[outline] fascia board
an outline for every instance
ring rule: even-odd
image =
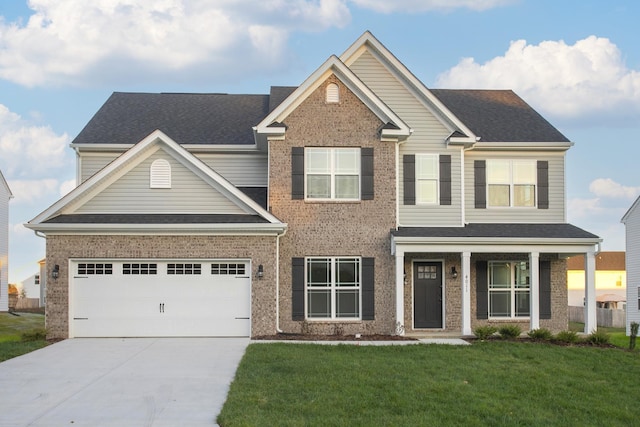
[[[345,65],[334,55],[333,55],[315,71],[288,97],[254,128],[255,132],[266,134],[277,134],[284,133],[284,127],[268,127],[275,122],[281,122],[306,99],[308,95],[319,87],[331,74],[335,74],[349,89],[364,102],[367,107],[385,123],[391,121],[399,127],[399,135],[408,137],[412,132],[411,128],[381,100]]]
[[[28,223],[23,226],[32,230],[42,232],[48,235],[89,234],[203,234],[213,235],[226,234],[250,235],[259,234],[283,234],[287,228],[287,223],[245,224],[208,223],[188,224],[65,224],[49,223],[34,224]]]
[[[534,141],[528,142],[485,142],[479,141],[474,144],[472,150],[495,151],[504,151],[502,150],[517,151],[566,151],[571,148],[574,144],[573,142],[538,142]]]
[[[368,46],[372,54],[379,59],[383,59],[382,63],[388,63],[390,67],[389,71],[397,77],[411,91],[415,91],[429,102],[425,106],[430,109],[432,105],[439,114],[459,129],[465,134],[475,139],[476,135],[436,97],[429,90],[422,82],[377,39],[368,31],[367,31],[339,57],[347,67],[351,66],[360,55],[362,51],[362,46]]]
[[[627,220],[628,220],[630,215],[635,211],[640,204],[640,196],[639,196],[623,216],[620,221],[622,223],[626,224]]]
[[[233,144],[179,144],[184,148],[191,152],[248,152],[259,151],[256,143],[243,145]],[[136,144],[70,144],[70,147],[81,153],[99,153],[120,152],[125,152],[131,148]]]

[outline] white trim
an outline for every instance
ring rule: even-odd
[[[467,336],[472,335],[471,322],[471,287],[470,283],[471,271],[471,262],[470,264],[471,253],[467,251],[461,253],[461,271],[460,273],[462,277],[461,281],[462,291],[461,309],[462,315],[462,335]]]
[[[281,123],[293,111],[315,90],[328,78],[333,74],[352,92],[385,124],[391,122],[401,129],[383,129],[381,135],[385,137],[396,137],[403,140],[412,134],[412,129],[398,116],[340,60],[336,56],[332,55],[277,107],[253,129],[260,134],[283,134],[287,128],[283,126],[269,126],[274,123]]]
[[[43,232],[49,235],[114,235],[118,234],[135,235],[157,234],[172,235],[187,235],[191,234],[212,235],[275,235],[283,233],[288,225],[284,223],[248,223],[244,224],[222,223],[148,224],[67,224],[44,223],[40,224],[24,224],[27,228]]]
[[[282,224],[279,220],[221,176],[210,168],[202,161],[175,142],[160,130],[156,130],[77,187],[30,221],[26,226],[35,230],[44,230],[47,226],[42,223],[68,209],[75,203],[79,203],[88,195],[100,190],[105,184],[114,180],[139,163],[144,154],[150,155],[149,152],[157,150],[162,146],[174,157],[211,185],[216,186],[227,192],[238,206],[243,207],[246,211],[253,212],[273,224]]]
[[[307,322],[333,322],[337,321],[354,322],[362,321],[362,313],[363,309],[362,302],[362,289],[363,285],[362,276],[362,256],[319,256],[309,256],[304,258],[305,281],[304,282],[304,317]],[[329,260],[331,267],[331,275],[328,287],[320,287],[314,288],[319,290],[328,289],[330,293],[330,305],[331,317],[309,317],[308,312],[308,299],[309,291],[308,280],[309,276],[308,271],[308,264],[309,260]],[[338,317],[336,312],[337,308],[337,290],[358,290],[358,317]],[[358,277],[359,281],[357,286],[337,286],[337,275],[338,269],[337,262],[341,260],[357,260],[358,266]]]
[[[512,151],[566,151],[575,144],[572,142],[541,142],[537,141],[525,142],[520,141],[516,142],[501,141],[499,142],[477,142],[471,149],[474,151],[505,151],[503,150]]]

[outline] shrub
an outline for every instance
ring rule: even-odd
[[[515,325],[506,325],[499,328],[498,332],[502,338],[507,339],[513,339],[519,337],[522,332],[522,330],[519,326]]]
[[[480,326],[474,329],[474,335],[475,335],[477,339],[484,340],[488,339],[491,336],[497,332],[497,329],[492,326],[486,325],[484,326]]]
[[[21,333],[21,341],[26,342],[30,342],[44,340],[46,339],[46,329],[42,328],[38,328],[40,329],[35,329]]]
[[[610,336],[608,333],[598,330],[600,331],[595,331],[588,335],[587,339],[586,337],[586,342],[587,342],[593,345],[605,345],[610,343]]]
[[[539,341],[549,341],[553,338],[553,334],[552,333],[549,329],[543,328],[537,328],[539,329],[535,329],[528,332],[528,336],[534,340]]]
[[[576,343],[578,340],[578,335],[575,331],[565,330],[567,331],[562,331],[557,334],[554,339],[559,342],[566,343]]]

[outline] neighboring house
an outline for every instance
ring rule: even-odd
[[[595,288],[597,305],[602,308],[613,308],[624,309],[623,303],[626,299],[626,286],[625,255],[625,251],[604,251],[596,254],[595,265]],[[567,261],[568,301],[568,306],[584,306],[585,286],[585,269],[584,256],[579,256],[570,257]]]
[[[581,254],[586,257],[586,331],[596,329],[594,280],[596,251],[601,239],[566,222],[565,156],[572,143],[510,90],[429,90],[368,31],[339,57],[333,55],[297,87],[273,87],[268,95],[114,93],[73,141],[78,167],[78,187],[26,224],[46,236],[47,292],[47,325],[50,336],[260,336],[278,332],[331,334],[452,333],[469,336],[475,326],[517,324],[526,330],[544,327],[555,331],[568,329],[566,256]]]
[[[9,201],[13,196],[11,191],[1,171],[0,172],[0,312],[4,312],[8,311],[8,276],[9,272],[8,267],[9,243],[8,235],[9,233]]]
[[[40,291],[40,306],[45,308],[46,304],[46,285],[47,281],[46,262],[46,258],[45,258],[38,261],[39,267]]]
[[[15,284],[20,298],[26,298],[35,300],[38,302],[38,306],[42,306],[41,295],[41,276],[39,272]]]
[[[622,218],[621,221],[625,226],[626,252],[626,299],[627,303],[626,308],[626,333],[630,336],[630,326],[632,322],[640,323],[640,198],[639,196]]]

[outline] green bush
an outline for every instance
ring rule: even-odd
[[[475,328],[473,332],[477,339],[484,340],[488,339],[491,336],[497,332],[497,329],[492,326],[486,325],[484,326],[480,326]]]
[[[554,339],[554,340],[559,342],[566,343],[574,343],[578,342],[578,334],[574,331],[566,330],[568,331],[562,331],[557,333]]]
[[[592,332],[586,339],[586,343],[587,342],[593,345],[605,345],[610,343],[610,335],[604,331],[600,330]]]
[[[537,328],[539,329],[535,329],[528,332],[528,336],[534,340],[539,341],[549,341],[553,338],[553,334],[552,333],[549,329],[543,328]]]
[[[46,340],[46,329],[42,328],[38,328],[40,329],[35,329],[21,333],[21,341],[26,342],[31,342],[35,341]]]
[[[499,328],[498,332],[502,338],[507,339],[513,339],[519,337],[522,332],[522,330],[519,326],[515,325],[506,325]]]

